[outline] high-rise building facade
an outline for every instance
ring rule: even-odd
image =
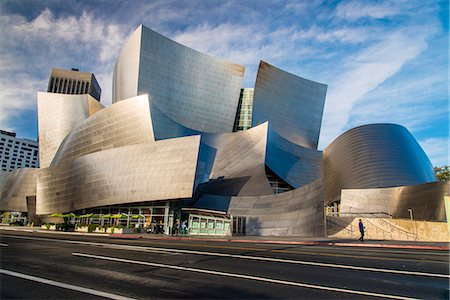
[[[241,91],[238,106],[234,127],[233,131],[239,131],[246,130],[252,127],[252,122],[253,102],[254,88],[242,88]]]
[[[89,94],[93,97],[98,101],[100,101],[101,93],[101,89],[93,73],[81,72],[78,69],[66,70],[52,68],[51,74],[49,80],[47,92],[65,94]]]
[[[38,142],[27,139],[21,139],[16,137],[16,133],[0,130],[0,162],[2,171],[11,171],[15,169],[22,168],[35,168],[39,167],[38,152]]]

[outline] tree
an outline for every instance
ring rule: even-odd
[[[435,173],[439,181],[444,182],[446,182],[450,180],[450,167],[446,165],[446,166],[439,167],[435,167],[434,170]]]

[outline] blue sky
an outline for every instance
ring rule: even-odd
[[[328,90],[319,145],[321,150],[344,131],[362,124],[387,122],[400,124],[408,128],[426,151],[434,165],[449,165],[449,45],[449,1],[400,0],[390,1],[266,1],[262,0],[242,1],[205,0],[173,1],[169,0],[153,1],[94,0],[86,1],[41,1],[2,0],[0,4],[0,128],[17,132],[18,137],[37,138],[36,91],[46,91],[50,69],[54,67],[69,69],[75,67],[95,74],[102,88],[102,103],[108,106],[111,102],[112,73],[115,60],[126,38],[141,24],[190,47],[217,57],[246,65],[244,87],[253,87],[260,59],[296,75],[327,84]]]

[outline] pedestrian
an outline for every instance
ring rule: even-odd
[[[186,235],[187,229],[187,223],[185,219],[182,223],[181,228],[181,232],[183,236]]]
[[[364,232],[365,228],[363,224],[361,219],[359,219],[359,230],[361,235],[362,236],[358,239],[363,242],[364,240]]]

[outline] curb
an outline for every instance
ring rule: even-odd
[[[76,232],[46,231],[48,230],[34,229],[0,227],[0,230],[29,232],[32,233],[34,232],[52,234],[59,234],[83,236],[98,236],[125,239],[142,239],[165,240],[186,240],[193,241],[220,242],[243,243],[277,244],[292,245],[318,245],[327,246],[350,247],[381,248],[413,249],[448,251],[450,250],[450,246],[419,245],[405,245],[393,244],[369,243],[328,242],[324,241],[302,241],[270,240],[246,239],[215,238],[204,238],[163,236],[145,236],[141,235],[119,234],[88,233]]]

